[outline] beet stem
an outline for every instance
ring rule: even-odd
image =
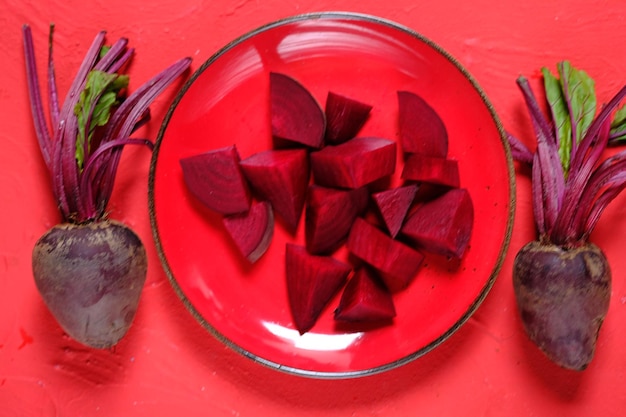
[[[25,58],[28,88],[30,99],[31,109],[36,133],[43,158],[50,172],[52,172],[53,148],[53,144],[44,115],[39,80],[35,58],[31,27],[25,24],[22,29],[23,35],[23,43]]]
[[[52,126],[56,126],[58,123],[60,109],[59,107],[58,92],[56,84],[56,80],[53,56],[53,42],[54,24],[51,24],[49,30],[48,59],[48,80],[49,102],[49,110]]]

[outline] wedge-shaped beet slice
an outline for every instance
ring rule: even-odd
[[[326,123],[326,143],[331,144],[339,144],[355,137],[368,119],[372,109],[371,105],[350,98],[330,91],[327,96],[325,107]]]
[[[183,158],[179,162],[182,169],[184,182],[191,193],[205,206],[221,214],[226,215],[245,212],[250,208],[251,198],[249,187],[239,165],[240,157],[234,145]]]
[[[272,135],[276,138],[299,143],[314,148],[319,148],[323,147],[326,125],[325,113],[317,101],[305,87],[293,78],[284,74],[272,72],[270,76],[270,110]]]
[[[302,335],[311,329],[330,300],[344,285],[351,270],[350,266],[329,256],[317,256],[309,254],[305,247],[287,242],[286,247],[286,280],[289,303],[295,326]]]
[[[364,137],[362,138],[355,138],[341,144],[332,146],[327,146],[321,150],[311,153],[311,166],[315,183],[321,186],[347,188],[358,188],[394,173],[396,162],[396,142],[387,139],[375,137]]]
[[[387,229],[392,237],[396,237],[404,221],[410,207],[417,193],[418,186],[414,184],[391,189],[372,194],[372,196],[382,216]]]
[[[398,98],[399,122],[399,134],[402,150],[408,153],[416,153],[444,158],[447,157],[448,149],[448,136],[446,128],[442,120],[436,111],[422,98],[416,94],[406,91],[399,91],[397,94]]]
[[[401,175],[403,179],[408,180],[454,188],[460,187],[460,179],[458,165],[456,160],[439,157],[427,156],[419,154],[410,154],[407,158]]]
[[[223,217],[223,224],[243,256],[247,258],[251,263],[255,263],[267,250],[272,240],[274,228],[274,219],[273,212],[270,202],[254,202],[248,212],[231,215]]]
[[[357,218],[354,222],[348,238],[347,245],[348,251],[376,269],[390,291],[395,292],[405,289],[415,277],[423,261],[424,257],[422,253],[390,237],[382,231],[361,218]]]
[[[369,268],[365,267],[357,270],[345,287],[338,306],[334,313],[335,320],[352,322],[359,321],[376,321],[389,320],[396,316],[396,312],[392,295],[389,291],[374,273]]]
[[[293,233],[296,231],[305,201],[309,179],[309,172],[308,154],[305,149],[290,149],[288,150],[269,150],[260,152],[245,159],[240,162],[243,172],[254,190],[265,200],[270,202],[276,215],[283,219],[289,232]]]
[[[401,233],[425,251],[454,258],[461,258],[465,252],[469,242],[473,228],[474,212],[473,204],[469,193],[465,188],[450,190],[441,196],[418,207],[409,217],[402,228]]]
[[[362,214],[368,205],[369,195],[367,188],[363,187],[352,190],[335,189],[314,185],[309,186],[307,201],[305,207],[305,237],[307,250],[313,254],[328,254],[338,249],[347,237],[356,217]]]

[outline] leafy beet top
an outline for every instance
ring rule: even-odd
[[[44,161],[52,178],[52,187],[63,221],[80,223],[103,218],[111,193],[123,147],[128,144],[141,144],[152,148],[152,143],[146,139],[134,139],[129,136],[150,118],[149,105],[172,82],[190,66],[191,58],[182,58],[155,76],[128,96],[129,77],[120,73],[133,56],[134,50],[127,47],[128,39],[122,38],[110,46],[105,45],[105,32],[101,31],[96,36],[81,65],[64,102],[60,105],[56,84],[52,46],[53,26],[50,26],[47,75],[49,114],[49,121],[46,120],[38,76],[31,30],[27,24],[22,27],[29,94],[35,129]]]
[[[626,109],[622,108],[614,112],[626,94],[625,86],[596,114],[596,99],[594,81],[583,71],[577,70],[567,61],[558,64],[558,78],[543,68],[544,86],[550,110],[551,120],[544,115],[527,79],[521,76],[517,81],[525,100],[535,132],[537,143],[536,152],[532,152],[520,141],[509,134],[514,159],[532,164],[532,191],[534,218],[540,240],[566,247],[577,247],[586,242],[604,209],[626,187],[626,150],[600,162],[600,158],[607,145],[624,139],[626,130]]]

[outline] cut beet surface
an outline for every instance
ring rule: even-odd
[[[372,194],[372,196],[382,216],[388,231],[392,238],[396,236],[402,226],[408,211],[414,199],[417,192],[418,186],[414,184],[404,186],[387,190]]]
[[[392,238],[377,228],[361,218],[357,218],[353,225],[348,238],[347,245],[349,252],[373,267],[379,272],[388,289],[393,292],[399,291],[407,287],[416,275],[423,261],[424,257],[420,252]]]
[[[270,202],[256,202],[251,205],[250,211],[244,213],[236,214],[223,217],[223,224],[239,250],[243,256],[247,258],[251,263],[255,263],[267,250],[272,240],[274,227],[274,218],[272,208]]]
[[[461,258],[465,252],[469,242],[473,228],[474,212],[473,204],[469,192],[465,189],[453,189],[434,200],[425,203],[417,208],[406,221],[401,230],[401,234],[425,251],[454,258]]]
[[[356,217],[363,213],[368,204],[369,196],[367,188],[363,187],[352,190],[343,190],[311,185],[308,194],[305,212],[305,237],[307,250],[313,254],[329,254],[339,248],[347,236]]]
[[[352,139],[339,145],[327,146],[321,150],[311,153],[311,166],[315,183],[326,187],[359,188],[394,173],[396,162],[396,142],[387,139],[374,137]]]
[[[270,76],[270,110],[272,135],[276,138],[299,143],[314,148],[319,148],[323,147],[326,127],[326,121],[324,112],[317,101],[304,86],[294,79],[284,74],[272,72]]]
[[[274,212],[283,219],[290,233],[295,233],[302,213],[309,181],[309,171],[308,154],[305,149],[291,149],[289,150],[268,150],[253,155],[241,161],[240,164],[245,175],[252,187],[264,200],[268,200],[272,205]]]
[[[368,119],[372,109],[371,105],[332,92],[328,92],[327,98],[325,106],[326,124],[326,142],[329,144],[339,144],[355,137]]]
[[[286,274],[288,298],[295,326],[301,334],[305,333],[313,327],[327,304],[345,283],[351,270],[350,266],[329,256],[317,256],[309,254],[304,246],[286,243]]]
[[[396,313],[392,295],[389,291],[373,272],[367,268],[359,268],[348,282],[343,292],[337,309],[334,316],[336,320],[353,322],[358,321],[376,321],[389,320],[396,316]]]
[[[179,161],[182,169],[184,181],[190,192],[205,206],[221,214],[227,215],[245,212],[250,208],[251,197],[248,185],[239,165],[240,159],[237,149],[234,145],[183,158]]]
[[[418,153],[424,155],[434,156],[443,158],[447,157],[448,149],[448,136],[446,128],[440,117],[434,109],[421,97],[411,92],[403,91],[397,93],[398,98],[399,124],[399,134],[402,150],[408,153]]]
[[[403,179],[447,187],[456,188],[460,186],[460,179],[458,166],[458,162],[455,160],[438,157],[427,156],[418,154],[410,154],[407,158],[401,175]]]

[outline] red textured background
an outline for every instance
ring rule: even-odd
[[[134,326],[124,340],[112,351],[94,351],[79,346],[64,335],[44,306],[33,284],[29,255],[37,238],[58,220],[32,126],[26,92],[20,31],[22,23],[32,24],[39,58],[45,59],[48,23],[56,22],[56,61],[60,92],[64,93],[96,31],[106,29],[111,40],[126,35],[138,52],[129,73],[137,84],[180,56],[192,55],[194,69],[230,40],[275,19],[312,11],[347,10],[382,16],[412,28],[444,47],[466,67],[485,90],[506,128],[529,141],[531,132],[514,79],[522,73],[537,81],[540,68],[567,58],[595,78],[599,101],[607,101],[626,81],[626,55],[623,48],[626,5],[623,1],[476,1],[282,0],[261,0],[57,1],[0,0],[0,234],[0,417],[9,416],[328,416],[556,416],[621,416],[626,402],[625,378],[626,300],[624,243],[626,194],[615,201],[597,227],[593,240],[603,248],[613,268],[613,290],[609,314],[602,330],[594,362],[584,373],[572,373],[553,366],[525,337],[516,313],[511,283],[511,269],[514,253],[533,236],[527,177],[518,174],[517,212],[511,245],[501,273],[491,292],[472,319],[439,348],[402,368],[371,377],[342,381],[323,381],[295,377],[267,369],[226,348],[199,326],[179,301],[161,269],[152,240],[147,209],[147,177],[150,154],[144,149],[128,149],[124,154],[109,215],[130,225],[146,244],[150,259],[149,274]],[[171,94],[162,96],[153,108],[153,121],[143,132],[154,139]]]

